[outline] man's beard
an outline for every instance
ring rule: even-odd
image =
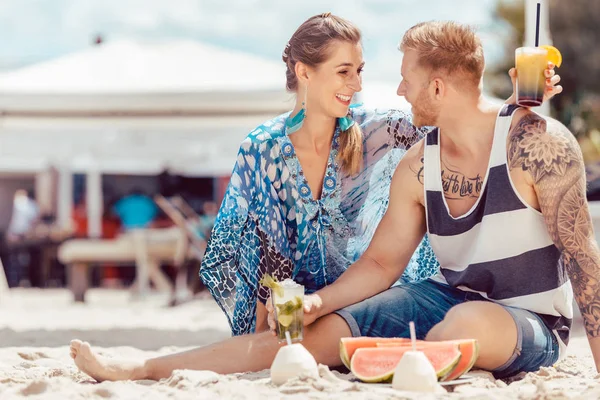
[[[436,126],[439,114],[439,110],[433,104],[433,102],[426,89],[423,89],[418,96],[416,100],[412,105],[413,110],[413,123],[416,127],[431,126]]]

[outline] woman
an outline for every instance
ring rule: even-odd
[[[328,13],[310,18],[297,29],[283,52],[283,60],[287,66],[287,90],[296,94],[298,100],[293,111],[277,117],[256,128],[241,145],[236,165],[202,264],[200,276],[228,317],[234,336],[267,329],[265,303],[269,291],[258,284],[262,276],[269,273],[279,279],[290,278],[304,285],[307,293],[311,293],[334,281],[366,248],[378,223],[386,210],[391,179],[395,167],[405,151],[422,136],[400,111],[371,112],[349,105],[354,94],[360,91],[363,63],[360,32],[352,23]],[[408,280],[426,278],[437,270],[437,261],[425,240],[413,257],[404,278]]]
[[[361,89],[362,53],[359,30],[347,21],[326,13],[309,19],[299,27],[282,56],[287,65],[287,88],[297,94],[298,101],[292,112],[275,118],[255,129],[242,144],[228,190],[222,204],[201,270],[201,276],[229,318],[234,335],[264,331],[258,334],[235,337],[219,343],[172,355],[144,360],[123,361],[103,358],[94,353],[88,344],[77,340],[71,341],[71,355],[80,369],[97,380],[158,379],[169,377],[174,369],[197,369],[228,373],[266,368],[256,355],[273,353],[278,348],[268,331],[267,312],[263,304],[269,293],[257,283],[265,272],[278,278],[291,277],[304,284],[309,294],[334,281],[366,248],[387,206],[392,173],[405,151],[423,136],[400,111],[373,112],[349,106],[353,95]],[[437,263],[427,242],[423,242],[412,257],[405,280],[425,278],[435,271]],[[561,91],[551,87],[559,80],[555,76],[546,90],[550,96]]]

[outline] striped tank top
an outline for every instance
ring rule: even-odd
[[[424,153],[424,177],[427,229],[431,245],[440,263],[440,271],[431,279],[466,291],[477,292],[486,298],[502,305],[516,307],[537,313],[558,339],[561,359],[565,354],[573,315],[573,292],[560,252],[553,242],[547,230],[542,214],[524,202],[511,181],[507,161],[507,139],[513,115],[518,107],[504,105],[497,118],[489,163],[479,198],[468,212],[456,218],[451,215],[443,192],[440,144],[440,131],[436,129],[427,135]]]

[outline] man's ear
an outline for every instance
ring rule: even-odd
[[[441,99],[445,94],[446,89],[444,81],[440,78],[434,78],[431,82],[432,89],[434,98],[439,99]]]

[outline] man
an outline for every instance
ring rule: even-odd
[[[415,125],[439,127],[407,152],[394,174],[388,208],[366,253],[333,284],[305,298],[305,345],[319,362],[332,366],[341,365],[338,350],[339,338],[355,335],[384,336],[408,336],[408,323],[415,320],[418,337],[433,340],[476,338],[481,345],[476,367],[494,371],[500,377],[553,364],[564,352],[572,317],[570,276],[584,318],[597,366],[600,361],[598,283],[600,279],[598,255],[585,198],[585,181],[582,156],[572,135],[558,122],[512,106],[501,108],[482,99],[483,54],[480,41],[469,28],[456,24],[431,22],[417,25],[408,31],[400,44],[404,55],[399,93],[412,104]],[[207,369],[222,373],[268,369],[279,347],[269,333],[236,337],[224,342],[179,354],[140,362],[116,363],[94,355],[87,343],[72,342],[71,353],[80,368],[98,380],[157,378],[168,377],[174,368]],[[400,277],[412,253],[427,231],[442,268],[435,279],[389,288]]]

